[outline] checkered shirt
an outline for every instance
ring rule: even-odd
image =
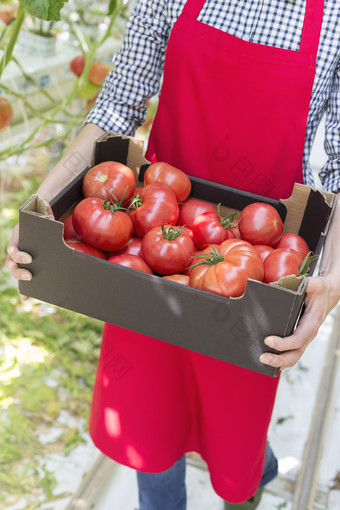
[[[127,25],[121,49],[114,57],[114,69],[108,76],[93,108],[86,119],[86,123],[93,123],[105,130],[133,136],[137,128],[144,123],[146,115],[146,101],[160,91],[166,48],[171,30],[183,8],[186,0],[137,0]],[[317,65],[307,125],[303,159],[304,183],[314,187],[314,180],[309,161],[314,138],[321,119],[325,114],[325,149],[328,159],[318,173],[323,187],[326,191],[336,192],[340,191],[340,0],[325,0],[324,14],[317,58]],[[218,29],[245,40],[260,44],[298,51],[303,24],[306,0],[207,0],[204,5],[197,19]]]

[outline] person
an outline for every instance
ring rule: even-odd
[[[277,199],[289,197],[295,181],[315,186],[309,160],[316,129],[325,113],[327,160],[319,174],[324,189],[338,194],[340,181],[339,127],[340,117],[340,8],[338,0],[224,0],[138,0],[128,22],[121,50],[114,58],[115,68],[108,76],[101,92],[81,131],[37,191],[47,204],[56,193],[89,162],[95,140],[103,133],[109,131],[132,136],[145,119],[145,102],[161,88],[157,113],[150,134],[146,156],[149,161],[165,161],[192,175]],[[198,451],[206,461],[214,489],[224,500],[225,509],[250,509],[258,506],[263,486],[277,474],[277,461],[267,442],[267,433],[279,379],[265,376],[105,323],[102,347],[93,395],[90,430],[94,442],[106,455],[137,470],[140,510],[182,510],[186,509],[185,470],[185,452]],[[265,353],[260,357],[263,363],[283,369],[295,365],[340,297],[340,239],[338,235],[340,224],[339,193],[337,204],[326,242],[318,276],[309,276],[303,316],[293,334],[284,338],[271,336],[263,340],[282,354]],[[16,226],[8,247],[7,267],[17,280],[32,278],[29,271],[18,267],[18,263],[30,261],[31,256],[18,250],[18,230]],[[123,377],[115,377],[111,361],[117,353],[126,361],[129,368]]]

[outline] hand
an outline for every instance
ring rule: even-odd
[[[11,239],[7,248],[8,255],[6,261],[6,266],[13,277],[18,280],[23,280],[27,281],[32,279],[32,275],[30,271],[26,269],[19,267],[19,264],[28,264],[32,262],[32,258],[30,254],[23,252],[19,250],[19,225],[16,225],[12,233]],[[40,197],[44,204],[48,213],[48,215],[51,219],[55,219],[51,208],[48,202],[44,198]],[[23,300],[27,300],[28,296],[20,295]]]
[[[275,367],[287,368],[295,365],[299,360],[311,341],[315,338],[328,313],[336,306],[339,296],[333,297],[331,281],[327,277],[317,276],[309,277],[306,290],[305,305],[305,310],[299,323],[292,335],[282,338],[274,336],[266,337],[265,344],[279,351],[283,351],[281,354],[265,353],[260,357],[260,361],[265,364]]]

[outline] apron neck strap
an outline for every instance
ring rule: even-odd
[[[316,55],[318,48],[322,22],[324,6],[324,0],[306,0],[306,5],[304,21],[300,46],[300,52]],[[204,5],[206,0],[187,0],[184,6],[182,13],[191,18],[197,19],[200,12]]]

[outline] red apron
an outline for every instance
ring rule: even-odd
[[[294,182],[302,182],[302,157],[307,119],[316,63],[316,57],[323,12],[323,0],[308,0],[300,51],[285,50],[244,41],[196,20],[205,0],[188,0],[171,33],[166,56],[163,87],[146,157],[153,161],[165,161],[195,176],[276,198],[284,198],[290,195]],[[167,469],[187,451],[198,451],[207,462],[213,487],[222,498],[230,502],[243,502],[255,493],[261,478],[267,435],[279,378],[274,379],[138,334],[106,324],[93,398],[90,431],[93,441],[105,454],[121,463],[142,471],[159,472]]]

